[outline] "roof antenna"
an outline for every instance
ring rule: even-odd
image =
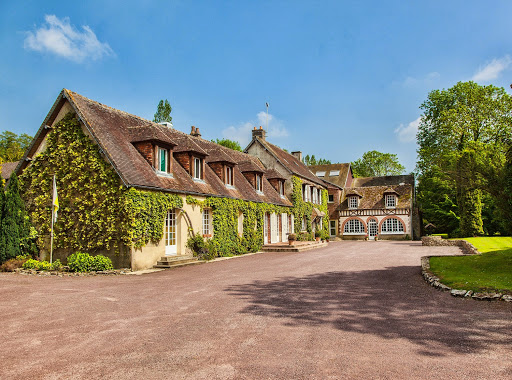
[[[266,118],[266,129],[268,133],[268,112],[269,104],[268,102],[264,103],[266,104],[266,113],[267,111]],[[511,86],[512,88],[512,85]]]

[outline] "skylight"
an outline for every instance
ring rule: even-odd
[[[326,172],[324,171],[317,171],[316,174],[316,176],[320,177],[324,177]]]
[[[329,176],[337,176],[341,173],[340,172],[339,170],[332,170],[334,171],[330,171]]]

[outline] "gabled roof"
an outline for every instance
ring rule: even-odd
[[[263,194],[257,192],[241,173],[237,164],[234,170],[234,188],[228,188],[208,165],[205,164],[204,181],[194,181],[181,165],[176,161],[172,166],[172,177],[159,176],[134,146],[134,142],[151,140],[162,141],[174,146],[173,150],[178,152],[188,150],[208,157],[211,152],[217,150],[223,151],[218,155],[230,157],[234,163],[249,161],[264,172],[263,164],[257,158],[184,133],[158,124],[134,115],[107,106],[82,96],[65,88],[60,94],[37,133],[24,158],[16,168],[18,174],[26,167],[49,131],[47,127],[52,125],[63,105],[68,101],[89,134],[116,171],[124,185],[137,188],[209,196],[218,196],[290,206],[292,202],[282,198],[264,176],[263,187]]]
[[[347,185],[347,180],[349,173],[352,169],[350,163],[338,163],[336,164],[312,165],[308,167],[311,172],[316,175],[319,172],[325,172],[324,176],[320,178],[330,183],[332,183],[344,189]],[[339,172],[337,175],[331,175],[331,172]]]
[[[277,161],[281,163],[283,167],[293,174],[306,179],[318,185],[325,187],[327,185],[312,173],[305,164],[298,159],[293,155],[287,152],[275,145],[270,143],[265,140],[258,137],[254,137],[245,150],[246,153],[252,144],[257,143],[261,144]]]
[[[339,209],[342,210],[348,210],[348,204],[347,197],[356,194],[360,195],[358,209],[384,209],[386,208],[385,204],[384,193],[388,188],[387,186],[370,186],[366,187],[360,187],[345,189],[345,193],[342,197]],[[411,203],[412,199],[412,192],[413,186],[409,184],[405,184],[403,185],[395,185],[393,188],[397,195],[397,201],[396,208],[408,208],[412,207]]]

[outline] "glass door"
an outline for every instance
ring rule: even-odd
[[[164,233],[165,239],[165,255],[177,255],[176,232],[176,213],[174,209],[172,210],[168,210],[165,221]]]

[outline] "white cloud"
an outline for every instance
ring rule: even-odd
[[[408,76],[403,82],[404,87],[409,87],[414,86],[420,84],[428,84],[440,78],[440,74],[437,72],[431,72],[426,75],[426,76],[419,78],[412,77]]]
[[[40,52],[49,52],[76,62],[82,62],[87,58],[94,60],[100,59],[104,56],[114,55],[113,51],[110,47],[108,43],[100,42],[93,31],[86,25],[82,26],[83,32],[78,31],[70,22],[69,18],[60,19],[54,15],[45,15],[45,19],[46,23],[32,32],[28,32],[24,42],[24,48],[28,50],[32,50]]]
[[[418,128],[421,121],[421,116],[406,125],[402,124],[397,128],[393,131],[397,134],[399,140],[402,142],[406,143],[415,141],[417,132],[418,132]]]
[[[503,57],[498,59],[496,58],[489,63],[479,69],[474,75],[471,79],[476,82],[487,82],[496,79],[501,73],[503,71],[509,67],[512,62],[512,60],[508,54]]]
[[[268,114],[268,129],[266,128],[267,122],[267,112],[261,111],[256,115],[258,119],[242,123],[237,126],[230,126],[224,129],[222,132],[223,137],[232,140],[238,141],[243,149],[252,140],[252,128],[261,126],[267,130],[267,137],[272,138],[276,138],[287,137],[289,134],[282,121],[275,118],[272,114]]]

